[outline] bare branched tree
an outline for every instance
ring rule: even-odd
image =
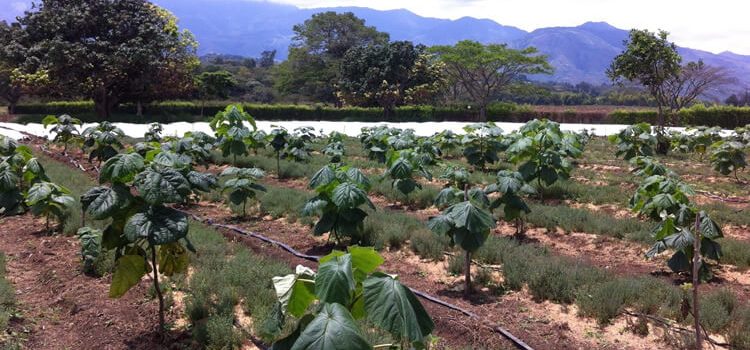
[[[687,107],[700,97],[715,98],[716,89],[722,86],[734,83],[736,80],[726,68],[707,65],[701,60],[695,62],[691,62],[681,68],[678,74],[666,81],[664,88],[664,95],[670,116],[674,116],[680,109]]]

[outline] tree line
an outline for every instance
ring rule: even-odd
[[[123,103],[136,103],[140,115],[142,104],[166,99],[229,99],[265,103],[279,102],[322,103],[337,106],[381,107],[387,118],[397,106],[422,104],[463,106],[476,110],[480,120],[486,120],[486,108],[493,101],[512,101],[521,103],[570,105],[585,104],[650,105],[669,112],[687,106],[729,80],[725,70],[696,62],[683,64],[673,44],[667,41],[665,33],[631,32],[626,52],[616,58],[609,72],[615,82],[629,82],[612,86],[595,86],[585,83],[575,85],[531,82],[528,77],[549,74],[554,71],[547,58],[533,47],[515,49],[503,44],[487,44],[466,40],[450,45],[425,46],[407,41],[396,41],[352,13],[322,12],[293,27],[294,35],[287,60],[277,63],[275,51],[266,51],[256,58],[222,55],[197,56],[197,43],[190,32],[179,28],[177,17],[146,0],[122,0],[114,2],[103,0],[44,0],[12,23],[0,22],[0,98],[7,102],[10,113],[23,96],[71,99],[92,99],[98,116],[109,117],[116,106]],[[657,61],[658,72],[646,72]],[[658,46],[643,46],[654,41]]]

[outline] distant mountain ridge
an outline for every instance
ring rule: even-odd
[[[384,11],[361,7],[349,7],[302,9],[292,6],[263,1],[231,0],[152,0],[174,13],[179,18],[181,26],[190,30],[199,41],[199,54],[218,53],[258,57],[263,50],[277,50],[277,59],[286,59],[288,46],[293,36],[292,27],[308,18],[314,13],[326,11],[352,12],[380,30],[390,33],[392,40],[408,40],[426,45],[451,44],[466,38],[484,43],[506,43],[515,48],[534,46],[548,56],[556,71],[553,75],[534,78],[574,83],[584,81],[595,84],[608,82],[605,71],[610,62],[623,48],[623,41],[628,37],[628,31],[616,28],[604,22],[588,22],[576,27],[556,27],[542,28],[529,32],[515,27],[502,25],[492,20],[467,17],[454,20],[423,17],[406,10],[390,10]],[[725,67],[739,80],[737,87],[750,86],[750,56],[726,52],[715,54],[705,51],[682,47],[678,49],[686,62],[701,59],[708,64]],[[21,3],[31,3],[27,0],[12,1],[0,6],[0,19],[10,20],[21,13],[14,10]]]

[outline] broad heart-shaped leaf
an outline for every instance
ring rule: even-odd
[[[126,183],[132,181],[136,174],[140,173],[144,168],[144,160],[142,156],[137,153],[128,153],[124,154],[119,154],[107,160],[102,167],[99,177],[99,183],[109,182],[113,183],[115,182]]]
[[[17,174],[13,170],[11,166],[8,163],[4,162],[0,164],[0,192],[10,191],[17,188],[19,182],[19,178]]]
[[[109,294],[109,298],[118,298],[125,294],[129,289],[136,285],[147,272],[146,260],[143,256],[137,255],[124,255],[119,258],[116,263],[117,265],[112,277]]]
[[[673,255],[667,262],[667,264],[673,272],[686,272],[690,271],[690,260],[688,256],[682,251],[676,251]]]
[[[473,232],[475,231],[470,231],[465,228],[455,228],[450,232],[454,241],[458,245],[464,250],[469,252],[473,252],[479,249],[484,243],[489,235],[489,229],[483,231]]]
[[[440,235],[444,235],[451,231],[454,227],[452,220],[448,216],[444,215],[438,215],[430,218],[427,224],[428,228],[434,233]]]
[[[315,277],[315,293],[322,302],[329,303],[339,303],[343,305],[349,305],[351,300],[352,293],[355,288],[355,282],[353,274],[351,255],[343,255],[331,259],[321,264]]]
[[[403,158],[399,158],[389,167],[388,172],[392,178],[397,179],[402,179],[410,177],[413,169],[411,165],[407,159]]]
[[[52,183],[45,182],[41,182],[33,185],[28,191],[26,195],[26,205],[32,206],[45,200],[49,199],[55,190]]]
[[[335,171],[330,165],[326,165],[316,172],[312,177],[309,184],[309,189],[316,189],[322,186],[327,185],[336,179]]]
[[[189,256],[185,248],[179,242],[173,242],[171,243],[159,246],[158,255],[159,272],[167,276],[171,276],[177,273],[181,273],[186,271],[189,263]]]
[[[128,206],[131,201],[132,196],[128,188],[120,184],[116,184],[111,187],[102,186],[92,188],[81,196],[81,201],[82,209],[95,220],[100,220],[112,216],[117,210]]]
[[[368,189],[372,186],[368,178],[360,169],[352,167],[346,170],[346,177],[352,182],[364,188],[364,189]]]
[[[182,174],[175,170],[171,169],[162,169],[159,171],[152,169],[148,169],[138,174],[135,178],[135,186],[140,194],[147,203],[154,205],[165,203],[175,203],[183,201],[186,196],[190,193],[190,185],[188,181]]]
[[[355,208],[369,201],[367,193],[352,183],[341,183],[333,191],[332,196],[332,200],[335,205],[340,208]]]
[[[712,240],[717,238],[724,237],[721,228],[704,212],[700,212],[700,223],[699,225],[700,233],[702,236]]]
[[[493,217],[488,211],[476,206],[471,201],[465,201],[452,206],[446,210],[446,214],[457,228],[464,228],[473,233],[483,232],[495,227],[495,222]]]
[[[330,303],[322,306],[318,314],[305,328],[301,333],[291,348],[293,350],[363,350],[372,348],[364,338],[360,330],[357,326],[350,312],[342,305],[335,303]]]
[[[124,227],[124,235],[129,241],[134,242],[138,239],[143,238],[147,239],[152,245],[159,245],[171,243],[185,237],[188,232],[188,222],[187,217],[183,213],[173,209],[161,206],[151,207],[148,212],[135,213],[126,223]]]
[[[189,171],[187,178],[191,186],[192,187],[201,191],[205,192],[209,192],[218,186],[218,180],[215,175],[208,173],[203,173],[195,171]]]
[[[385,260],[371,247],[362,247],[355,245],[347,248],[348,253],[336,250],[325,256],[320,258],[319,262],[322,264],[330,260],[347,254],[351,256],[351,261],[355,279],[358,282],[362,282],[367,276],[369,274],[375,271]]]
[[[692,232],[686,228],[682,228],[676,233],[665,238],[664,239],[664,243],[669,247],[676,250],[682,250],[692,246],[694,242],[694,236]]]
[[[392,334],[395,339],[405,339],[412,343],[422,344],[425,337],[429,335],[434,328],[434,323],[414,294],[405,286],[391,276],[380,273],[375,273],[363,282],[364,294],[364,305],[368,319],[376,325]]]
[[[302,279],[309,280],[314,278],[315,274],[313,270],[298,264],[295,273],[284,276],[273,277],[274,288],[276,293],[277,299],[281,305],[284,314],[288,313],[296,317],[300,317],[304,314],[308,307],[316,298],[314,291],[314,284],[307,281],[299,280]]]

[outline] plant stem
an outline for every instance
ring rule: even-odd
[[[696,215],[693,254],[692,279],[693,285],[693,311],[696,342],[696,350],[702,350],[702,340],[701,327],[699,313],[699,288],[700,278],[699,274],[701,257],[700,253],[701,239],[701,235],[699,230],[700,220],[700,214]]]
[[[156,254],[156,249],[154,245],[151,248],[152,253],[152,257],[153,273],[154,286],[159,302],[159,332],[162,332],[165,328],[164,305],[164,301],[162,293],[160,289],[158,278],[158,268]]]
[[[281,152],[277,151],[277,178],[281,179],[280,166],[280,153]]]
[[[465,282],[464,295],[465,297],[469,297],[472,291],[471,276],[471,254],[468,250],[465,253],[465,262],[464,260],[465,268]]]

